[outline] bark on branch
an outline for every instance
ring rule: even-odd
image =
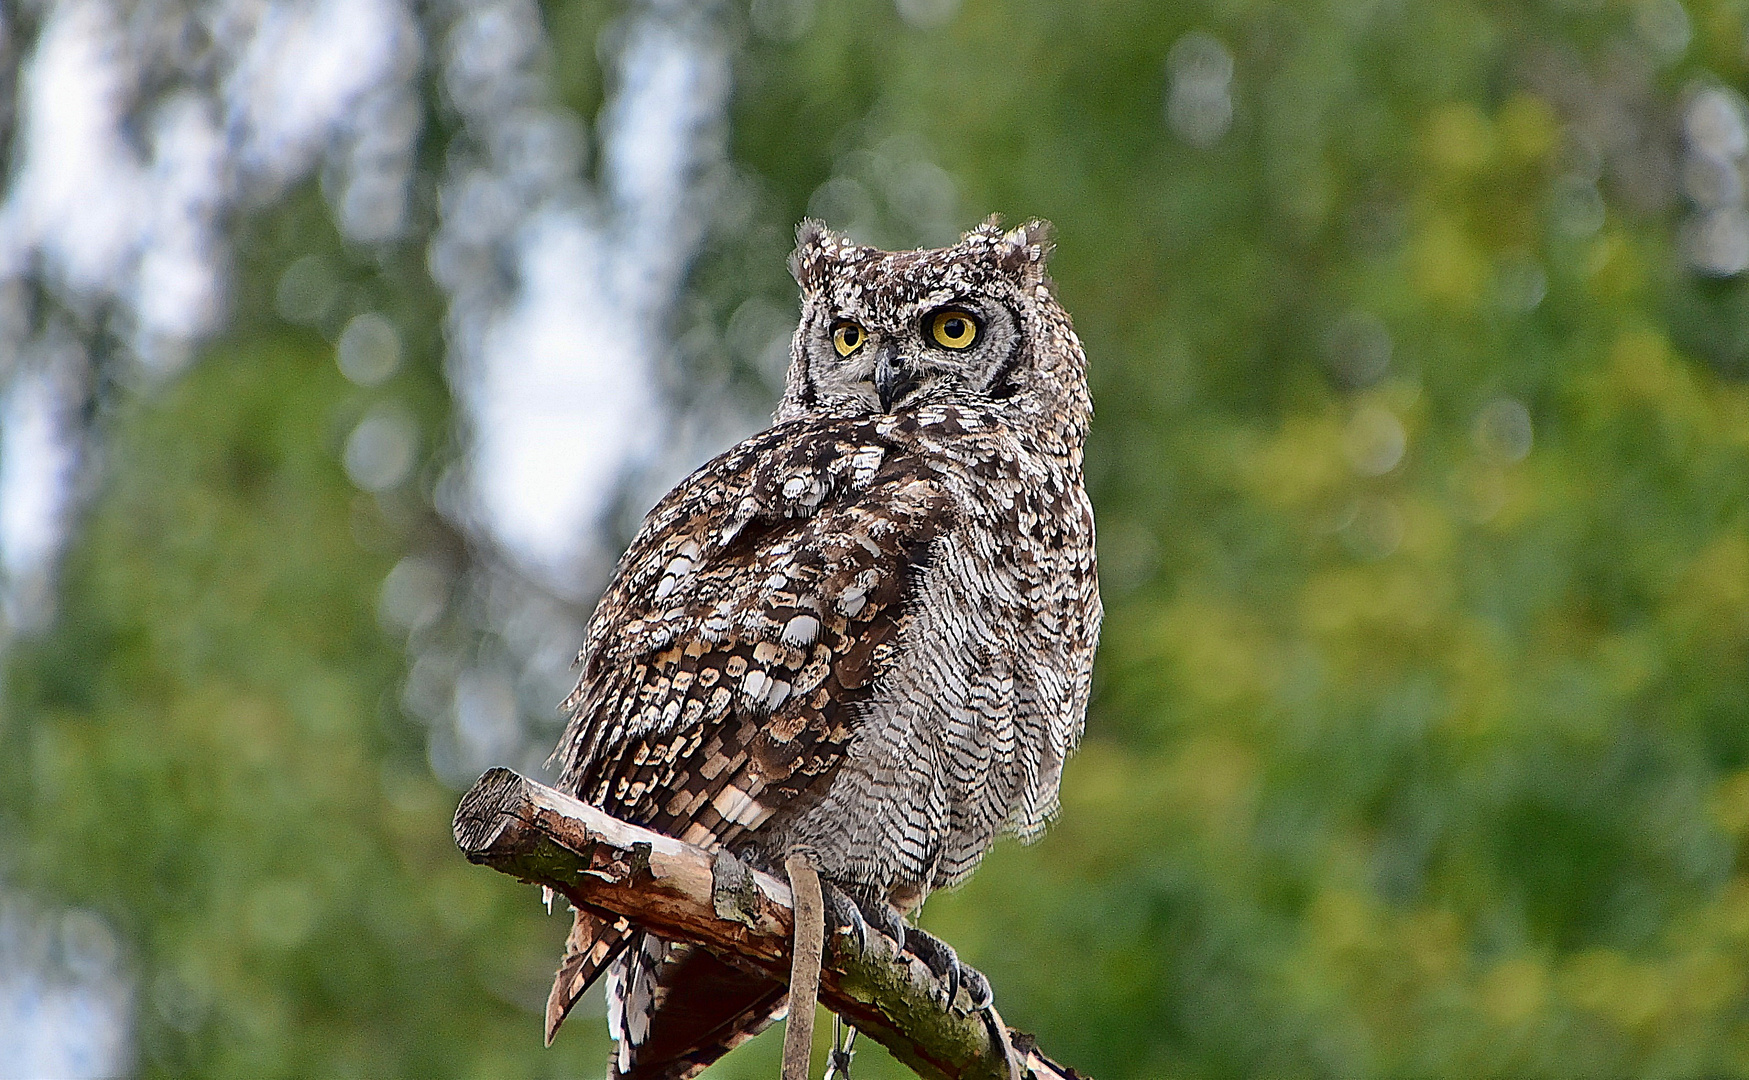
[[[666,938],[695,942],[729,960],[787,982],[792,924],[790,888],[727,854],[718,855],[608,816],[605,812],[505,768],[487,771],[461,801],[454,819],[455,841],[469,860],[561,893],[574,904],[623,915]],[[1010,1080],[1010,1066],[979,1016],[938,1007],[939,984],[920,961],[896,951],[893,941],[871,931],[867,951],[860,950],[854,935],[829,930],[819,1000],[920,1074],[932,1080]],[[1075,1072],[1039,1054],[1030,1036],[1007,1028],[1021,1076],[1029,1080],[1080,1080]]]

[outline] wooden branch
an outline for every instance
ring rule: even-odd
[[[667,939],[695,942],[733,963],[788,981],[792,926],[791,895],[787,885],[725,853],[716,854],[608,816],[605,812],[505,768],[487,771],[461,801],[454,820],[455,841],[470,861],[562,893],[575,905],[620,914]],[[829,929],[819,1000],[921,1075],[936,1080],[1080,1080],[1075,1072],[1039,1054],[1030,1036],[1005,1028],[1016,1053],[1013,1069],[980,1016],[962,1011],[967,1003],[963,990],[958,1008],[945,1010],[939,1004],[940,984],[919,960],[898,952],[893,941],[871,930],[867,950],[860,949],[854,934]]]

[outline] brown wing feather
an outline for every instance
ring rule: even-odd
[[[708,846],[732,842],[835,768],[858,724],[860,703],[868,696],[904,620],[904,597],[932,542],[951,521],[951,503],[930,478],[909,472],[872,420],[774,428],[703,469],[654,510],[592,621],[571,726],[562,745],[568,752],[561,785],[626,819]],[[752,449],[760,459],[755,469],[734,467]],[[748,478],[739,485],[713,483],[723,472]]]
[[[736,447],[683,482],[649,515],[592,618],[582,658],[583,674],[567,705],[574,711],[560,749],[565,760],[560,786],[624,819],[712,848],[736,844],[782,807],[831,775],[842,759],[906,618],[904,599],[933,542],[953,521],[952,504],[930,477],[913,472],[892,417],[881,419],[781,425]],[[561,970],[553,995],[561,1015],[602,968],[594,964]],[[770,986],[760,984],[723,1007],[765,1009]]]
[[[560,1025],[582,994],[624,950],[635,931],[628,920],[621,916],[605,915],[578,908],[574,913],[573,926],[547,1002],[545,1020],[545,1039],[549,1047]]]
[[[614,1080],[690,1080],[723,1055],[770,1025],[785,1010],[787,993],[785,984],[733,966],[706,951],[687,945],[675,945],[655,975],[661,988],[659,1005],[653,1010],[648,1031],[629,1069],[621,1070],[617,1055],[610,1076]]]

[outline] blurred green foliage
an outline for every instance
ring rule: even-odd
[[[925,919],[991,975],[1004,1014],[1061,1059],[1095,1076],[1727,1076],[1749,1067],[1749,385],[1749,290],[1686,271],[1676,243],[1685,208],[1669,177],[1633,155],[1680,154],[1679,109],[1692,79],[1743,86],[1749,11],[1735,0],[1689,3],[1678,57],[1656,32],[1674,4],[967,2],[939,26],[908,26],[887,2],[820,3],[799,41],[768,41],[740,8],[725,15],[741,40],[732,143],[755,198],[695,268],[693,318],[720,327],[749,298],[794,302],[783,267],[790,228],[834,175],[857,179],[869,241],[935,241],[890,178],[929,161],[958,181],[955,226],[994,210],[1056,222],[1055,278],[1090,352],[1099,413],[1089,457],[1109,615],[1086,747],[1068,770],[1061,823],[1036,848],[1000,847],[966,889],[934,898]],[[406,533],[348,486],[336,458],[345,423],[362,407],[321,340],[250,318],[179,384],[116,409],[104,485],[67,568],[59,623],[10,657],[0,756],[8,876],[114,918],[138,953],[142,1062],[149,1075],[536,1076],[596,1072],[600,1021],[581,1016],[544,1052],[533,1007],[563,931],[523,888],[461,863],[447,839],[452,798],[424,773],[418,730],[398,714],[399,644],[375,628],[375,593]],[[1221,43],[1232,63],[1230,129],[1170,124],[1171,52],[1193,30]],[[589,114],[602,94],[591,48],[608,6],[551,0],[562,95]],[[367,267],[412,323],[433,294],[412,258]],[[268,287],[309,231],[260,229],[244,262]],[[446,422],[434,341],[417,356],[428,433]],[[1639,137],[1588,152],[1589,110],[1608,110]],[[770,1076],[775,1046],[732,1055],[721,1076]],[[861,1076],[899,1075],[870,1053]]]
[[[340,464],[344,438],[370,406],[391,393],[441,432],[449,406],[432,350],[431,297],[407,286],[406,259],[346,258],[314,192],[306,191],[247,227],[245,260],[266,263],[236,299],[239,331],[173,384],[111,405],[103,488],[67,556],[58,621],[48,633],[16,642],[8,656],[6,712],[0,722],[0,864],[7,880],[108,915],[131,950],[129,967],[138,974],[136,1030],[141,1075],[235,1077],[561,1077],[597,1074],[606,1055],[606,1032],[590,1017],[566,1045],[544,1050],[536,1017],[564,931],[527,888],[459,860],[449,829],[456,796],[430,776],[422,732],[399,708],[405,651],[377,625],[379,585],[410,535],[430,527],[428,506],[356,492]],[[358,306],[390,312],[429,355],[388,390],[364,391],[343,379],[328,340],[272,320],[273,282],[298,256],[328,259]]]

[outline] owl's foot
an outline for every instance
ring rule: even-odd
[[[894,941],[898,950],[911,952],[943,983],[942,1008],[952,1008],[963,985],[970,999],[972,1011],[983,1012],[993,1003],[993,994],[986,977],[976,969],[961,962],[950,945],[924,930],[908,925],[899,911],[885,900],[869,898],[822,881],[824,906],[829,930],[840,933],[847,929],[855,935],[860,950],[867,951],[869,929],[877,930]]]
[[[828,928],[838,933],[847,927],[856,935],[860,951],[866,951],[869,943],[868,934],[871,927],[893,940],[898,951],[904,951],[907,941],[907,927],[902,916],[892,905],[880,900],[873,900],[848,892],[832,883],[823,881],[823,901]]]
[[[905,945],[906,949],[923,962],[943,983],[942,1008],[953,1008],[962,985],[968,993],[972,1011],[983,1012],[993,1003],[993,993],[985,976],[976,969],[960,961],[952,947],[944,941],[921,929],[911,927]]]

